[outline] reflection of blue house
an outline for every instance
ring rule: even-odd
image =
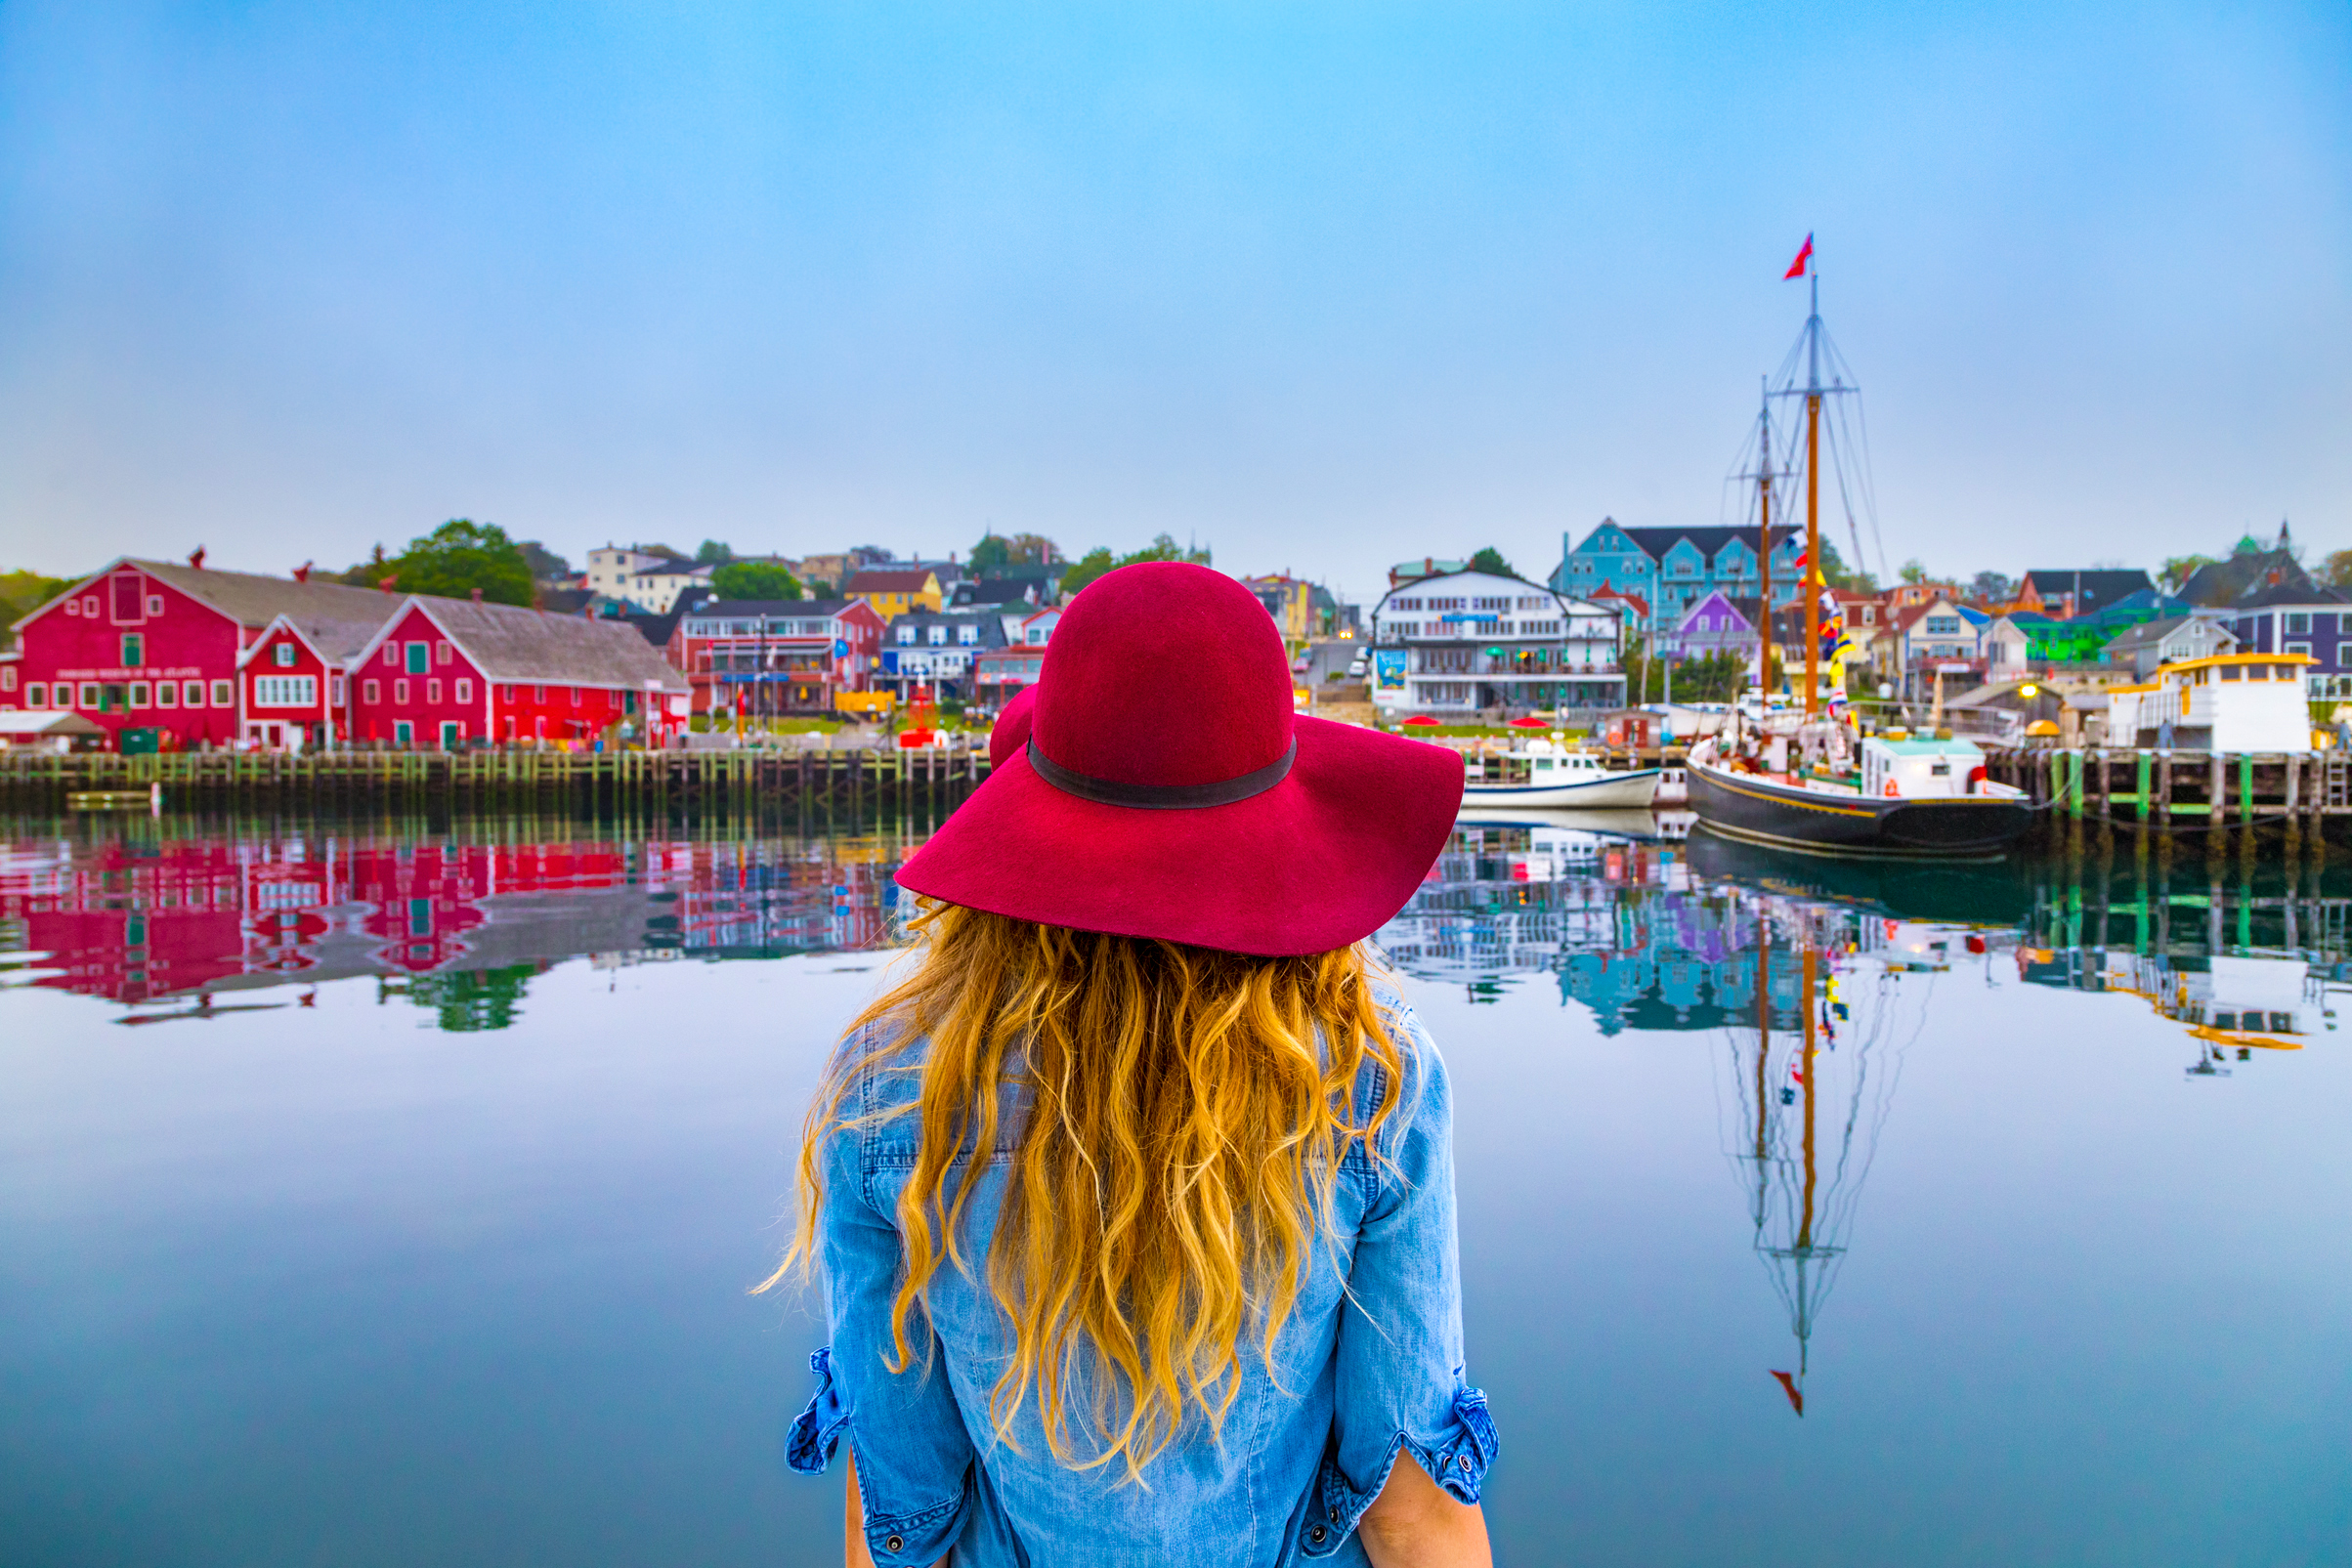
[[[1560,965],[1562,1001],[1578,1001],[1592,1009],[1604,1035],[1614,1035],[1628,1028],[1649,1031],[1687,1031],[1754,1025],[1756,956],[1711,941],[1712,954],[1681,949],[1662,939],[1627,951],[1576,953]],[[1769,959],[1773,1026],[1775,1030],[1800,1029],[1801,967],[1796,953],[1776,948]]]
[[[1754,528],[1627,528],[1605,518],[1583,541],[1571,543],[1563,533],[1563,558],[1549,581],[1554,591],[1587,597],[1604,587],[1639,595],[1651,607],[1653,636],[1674,628],[1693,606],[1717,590],[1732,598],[1756,599],[1761,591]],[[1773,561],[1775,605],[1796,602],[1797,530],[1792,527],[1775,527]]]

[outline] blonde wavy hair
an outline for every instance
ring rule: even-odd
[[[985,1264],[988,1284],[1014,1333],[1013,1354],[990,1395],[990,1420],[1004,1442],[1024,1401],[1034,1396],[1053,1458],[1079,1470],[1120,1462],[1133,1481],[1192,1417],[1219,1430],[1237,1393],[1245,1339],[1270,1357],[1327,1226],[1342,1162],[1359,1140],[1369,1148],[1402,1094],[1402,1047],[1371,981],[1383,971],[1365,944],[1300,957],[1263,957],[1049,926],[923,899],[912,927],[920,944],[913,972],[863,1012],[844,1038],[877,1024],[871,1050],[840,1050],[808,1114],[800,1156],[797,1232],[784,1262],[760,1290],[813,1267],[824,1140],[859,1125],[848,1097],[862,1072],[891,1070],[901,1050],[927,1038],[918,1103],[918,1160],[896,1209],[905,1269],[892,1305],[893,1373],[910,1368],[909,1321],[943,1263],[972,1274],[963,1222],[990,1161],[957,1156],[999,1146],[1001,1088],[1012,1084],[1028,1096]],[[1380,1063],[1378,1104],[1358,1106],[1356,1084],[1367,1059]],[[1084,1443],[1073,1440],[1073,1395],[1090,1394]]]

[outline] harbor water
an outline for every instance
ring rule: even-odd
[[[1614,816],[1467,826],[1383,945],[1454,1073],[1470,1378],[1486,1389],[1506,1446],[1486,1497],[1499,1561],[1515,1564],[2311,1564],[2352,1562],[2352,861],[2121,854],[1890,870],[1775,857]],[[900,911],[889,875],[926,823],[713,821],[665,828],[516,818],[400,824],[137,818],[0,822],[0,1559],[12,1565],[837,1563],[840,1481],[790,1475],[781,1449],[823,1332],[801,1299],[748,1294],[781,1250],[799,1114],[834,1034],[884,978]]]

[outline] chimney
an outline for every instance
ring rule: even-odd
[[[192,569],[202,571],[207,552],[204,546],[199,545],[188,558]]]
[[[307,583],[311,572],[315,563],[307,560],[302,566],[294,570],[292,574],[295,581]]]
[[[398,579],[397,572],[378,579],[377,586],[380,591],[388,593],[393,591]]]
[[[472,602],[478,605],[484,602],[484,590],[478,586],[471,589],[470,594]]]

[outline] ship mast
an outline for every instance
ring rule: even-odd
[[[1818,598],[1810,584],[1821,574],[1818,519],[1818,436],[1821,391],[1819,376],[1819,324],[1817,273],[1811,276],[1812,306],[1807,325],[1809,372],[1806,394],[1807,419],[1807,571],[1801,574],[1799,589],[1805,604],[1807,684],[1805,712],[1809,720],[1816,716],[1819,705]]]
[[[1759,467],[1757,472],[1760,521],[1759,537],[1760,590],[1758,698],[1760,722],[1768,709],[1773,645],[1772,577],[1771,572],[1773,449],[1770,417],[1770,393],[1768,384],[1761,402],[1759,431]]]

